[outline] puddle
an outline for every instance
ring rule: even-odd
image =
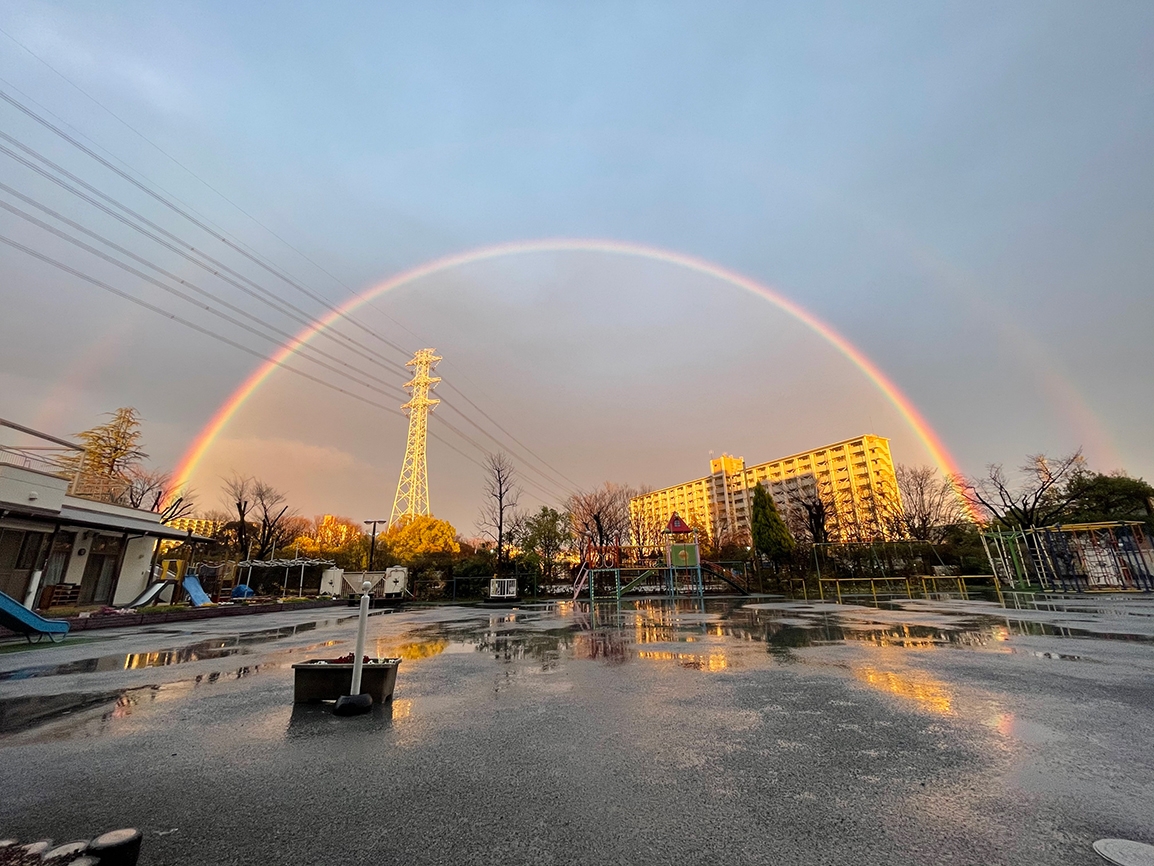
[[[0,681],[23,680],[64,675],[154,668],[215,659],[254,652],[263,644],[344,622],[355,617],[349,616],[303,623],[274,629],[259,630],[229,637],[208,639],[178,648],[169,648],[140,653],[116,653],[55,664],[33,665],[9,671],[0,671]]]
[[[80,692],[55,695],[41,695],[0,699],[0,735],[12,735],[41,726],[60,725],[59,729],[47,732],[48,738],[67,738],[83,732],[93,735],[105,733],[116,720],[128,718],[138,709],[164,699],[181,697],[199,686],[242,679],[279,665],[273,664],[243,666],[229,671],[218,671],[175,682],[127,689],[87,693]]]
[[[659,599],[600,604],[592,608],[566,603],[430,625],[410,632],[405,638],[378,642],[378,654],[398,654],[416,661],[443,653],[480,652],[503,664],[531,660],[550,670],[566,659],[595,661],[612,665],[628,663],[664,663],[714,674],[740,668],[748,652],[768,653],[779,661],[795,661],[794,650],[851,643],[918,651],[953,648],[1032,653],[1041,658],[1069,661],[1094,661],[1081,655],[1029,650],[1008,646],[1015,636],[1087,637],[1112,640],[1151,641],[1151,636],[1103,631],[1014,618],[1014,612],[993,606],[906,605],[886,601],[876,607],[866,605],[779,601],[750,604],[731,599]]]
[[[863,645],[914,653],[959,650],[1023,654],[1055,662],[1098,662],[1081,648],[1071,652],[1014,639],[1035,636],[1151,642],[1152,636],[1117,631],[1120,618],[1113,609],[1100,620],[1082,619],[1081,628],[1046,620],[1043,612],[1008,610],[982,603],[916,601],[878,605],[724,599],[659,599],[588,605],[565,602],[491,613],[461,610],[371,639],[377,656],[397,656],[417,665],[458,654],[478,654],[503,667],[500,676],[506,680],[535,671],[550,675],[569,663],[590,662],[601,665],[659,665],[707,676],[723,675],[760,666],[817,662],[803,649]],[[274,629],[268,629],[142,653],[110,654],[61,664],[30,666],[0,674],[0,680],[24,680],[74,674],[138,670],[263,653],[247,667],[205,674],[156,687],[169,692],[79,690],[73,694],[0,700],[0,733],[16,730],[104,707],[99,713],[129,714],[145,695],[171,694],[227,679],[238,679],[264,667],[282,666],[268,643],[356,618],[350,615]],[[851,671],[859,683],[911,703],[934,715],[951,715],[954,701],[946,685],[918,673],[860,664]],[[284,653],[306,653],[329,643],[285,648]],[[1063,611],[1051,614],[1057,620],[1070,615]]]

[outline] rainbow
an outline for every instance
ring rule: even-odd
[[[961,474],[956,462],[939,436],[905,394],[866,355],[828,324],[784,295],[743,275],[697,257],[640,244],[600,239],[542,239],[491,245],[440,258],[397,274],[385,281],[358,294],[300,331],[253,372],[224,402],[199,432],[182,457],[174,473],[170,494],[187,486],[197,466],[231,419],[244,404],[279,367],[318,334],[374,299],[394,289],[432,275],[466,265],[512,255],[574,251],[615,254],[658,261],[716,278],[765,298],[819,334],[867,376],[895,407],[915,433],[943,474],[952,479]]]

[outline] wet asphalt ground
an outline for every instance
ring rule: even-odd
[[[0,836],[66,841],[132,825],[146,834],[141,864],[602,864],[1097,864],[1091,842],[1112,835],[1154,843],[1154,602],[1133,598],[1060,601],[1052,610],[1006,610],[984,602],[910,600],[881,607],[759,600],[645,601],[597,609],[565,604],[509,610],[445,607],[373,616],[368,652],[403,657],[394,700],[367,716],[339,720],[322,706],[292,706],[292,662],[350,652],[356,623],[341,609],[176,624],[166,631],[106,633],[98,639],[0,656]]]

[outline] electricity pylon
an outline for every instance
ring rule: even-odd
[[[410,390],[410,400],[400,407],[410,415],[405,455],[389,522],[390,527],[402,518],[430,514],[427,471],[426,449],[428,412],[441,401],[429,397],[431,391],[441,379],[430,374],[442,357],[435,355],[435,349],[426,348],[417,351],[406,366],[415,367],[414,378],[403,386]]]

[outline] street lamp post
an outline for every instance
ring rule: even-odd
[[[387,520],[364,520],[365,525],[371,525],[372,529],[370,539],[370,548],[367,571],[373,571],[375,552],[375,541],[377,533],[377,528],[378,524],[387,524]]]

